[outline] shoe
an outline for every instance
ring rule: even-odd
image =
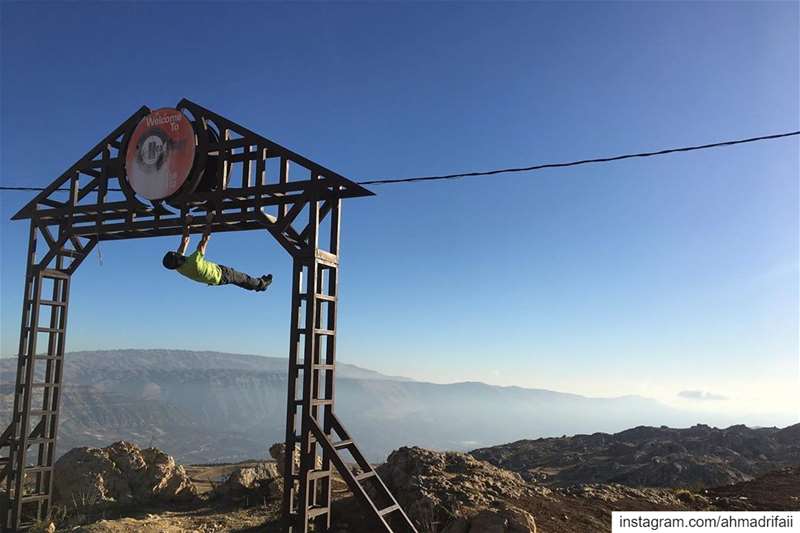
[[[272,276],[273,275],[269,274],[268,275],[264,275],[259,278],[259,279],[262,283],[262,285],[259,289],[255,289],[260,292],[264,291],[269,287],[272,282]]]

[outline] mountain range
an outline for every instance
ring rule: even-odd
[[[270,444],[284,440],[287,376],[287,359],[263,356],[165,349],[145,350],[76,351],[65,355],[63,405],[59,437],[60,454],[76,446],[104,446],[116,440],[128,440],[143,446],[156,445],[184,463],[229,462],[264,456]],[[644,424],[683,426],[696,423],[695,415],[677,410],[643,397],[594,398],[539,389],[494,386],[475,382],[436,384],[385,375],[341,362],[337,365],[336,412],[369,459],[382,462],[390,451],[406,444],[436,449],[466,450],[531,438],[600,431],[612,432]],[[0,426],[5,427],[10,419],[16,359],[0,359]]]

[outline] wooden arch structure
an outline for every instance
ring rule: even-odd
[[[374,194],[340,175],[184,98],[175,108],[192,120],[197,134],[197,158],[189,180],[195,185],[167,202],[140,200],[126,181],[124,165],[127,141],[134,126],[151,111],[144,106],[109,134],[12,218],[30,220],[29,240],[13,411],[10,425],[0,433],[0,528],[3,532],[22,531],[50,517],[70,287],[72,275],[98,242],[182,234],[186,214],[215,211],[211,232],[267,230],[293,258],[293,272],[285,449],[299,448],[299,466],[291,453],[285,453],[283,514],[286,532],[329,531],[331,524],[331,475],[334,467],[384,532],[416,532],[413,524],[354,442],[334,412],[336,336],[341,200]],[[196,188],[202,177],[210,187],[205,192]],[[211,128],[215,135],[201,134]]]

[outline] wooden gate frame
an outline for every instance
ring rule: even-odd
[[[146,106],[139,109],[17,213],[11,220],[30,220],[25,288],[12,421],[0,438],[0,528],[3,532],[24,531],[37,522],[49,520],[51,507],[71,276],[98,242],[182,234],[187,214],[215,213],[211,232],[267,230],[292,257],[293,269],[284,473],[283,513],[285,530],[291,533],[326,532],[331,528],[332,465],[384,532],[416,531],[415,527],[334,413],[336,317],[337,313],[341,199],[374,195],[358,184],[184,98],[176,107],[195,123],[199,156],[188,182],[197,184],[209,158],[216,157],[215,188],[208,192],[184,191],[168,202],[139,200],[125,179],[124,163],[127,139],[140,120],[151,112]],[[202,225],[191,226],[190,233],[202,232]],[[44,370],[37,372],[36,362],[44,361]]]

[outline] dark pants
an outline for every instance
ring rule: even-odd
[[[235,270],[229,267],[223,265],[219,265],[221,269],[222,277],[219,285],[232,284],[248,290],[253,290],[262,289],[265,283],[261,279],[252,277],[244,273]]]

